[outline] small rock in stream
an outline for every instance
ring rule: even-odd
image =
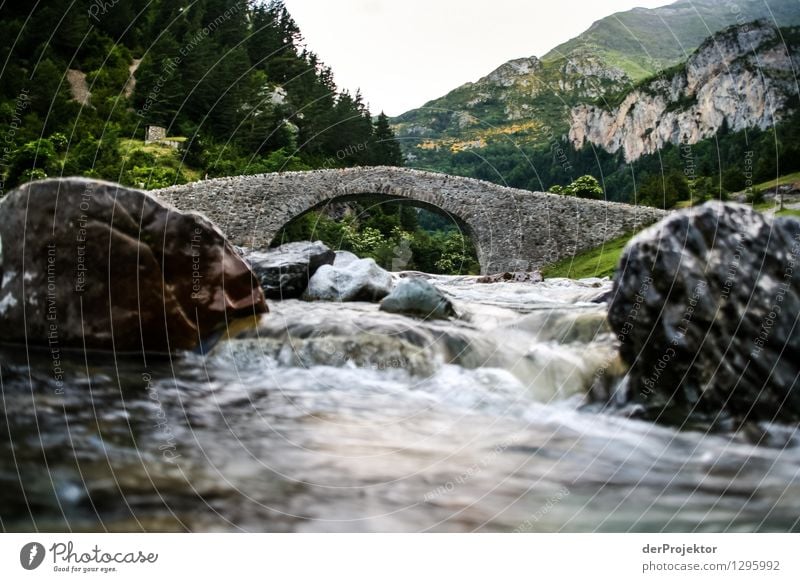
[[[451,317],[458,317],[451,302],[443,293],[427,280],[419,278],[409,278],[401,281],[389,295],[381,302],[380,309],[387,312],[404,314],[433,319],[447,319]]]
[[[310,280],[302,299],[310,300],[347,302],[348,301],[378,301],[389,294],[393,285],[392,275],[377,265],[373,259],[353,259],[354,255],[350,256],[345,255],[333,265],[322,265]]]
[[[333,264],[336,255],[332,250],[320,241],[314,242],[291,242],[266,251],[249,251],[244,256],[258,277],[266,297],[272,299],[287,299],[300,297],[307,288],[309,280],[321,266]]]
[[[539,283],[543,281],[543,277],[539,271],[531,271],[527,272],[523,271],[519,271],[515,272],[506,272],[480,276],[475,282],[488,284],[493,283],[511,282],[532,283]]]

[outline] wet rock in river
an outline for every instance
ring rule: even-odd
[[[378,301],[390,293],[393,285],[393,280],[391,274],[377,265],[373,259],[355,259],[346,255],[337,264],[321,266],[309,281],[307,289],[302,298],[308,300],[335,301],[345,302],[350,301]]]
[[[356,255],[348,251],[342,251],[340,250],[335,252],[335,258],[333,264],[338,267],[342,267],[361,259]]]
[[[619,268],[609,312],[609,321],[621,343],[621,357],[631,367],[627,380],[631,400],[644,406],[648,415],[683,422],[691,413],[715,417],[721,413],[739,419],[800,420],[800,366],[800,326],[797,319],[800,308],[800,221],[781,218],[772,220],[744,205],[714,203],[674,214],[635,237],[625,249]]]
[[[609,289],[601,292],[597,295],[595,297],[591,298],[589,302],[598,304],[603,303],[608,303],[614,298],[614,293],[613,289]]]
[[[444,319],[457,316],[455,310],[451,302],[443,293],[427,280],[419,278],[409,278],[401,281],[390,294],[381,302],[380,309],[387,312],[407,314],[425,318]]]
[[[523,271],[518,271],[516,272],[505,272],[482,276],[475,280],[476,282],[481,283],[521,282],[526,283],[539,283],[543,281],[543,277],[539,271],[531,271],[527,272]]]
[[[267,312],[263,294],[251,270],[213,224],[203,217],[168,207],[147,193],[107,182],[75,178],[34,181],[11,192],[0,204],[0,238],[2,242],[2,286],[0,290],[0,331],[4,340],[55,349],[68,348],[158,352],[195,348],[233,318]]]
[[[299,298],[307,288],[309,280],[322,265],[332,265],[336,255],[332,250],[320,241],[315,242],[294,242],[284,244],[276,248],[265,251],[248,251],[245,257],[260,280],[262,288],[267,298],[276,299]]]
[[[400,371],[417,376],[431,376],[439,366],[436,350],[423,349],[407,341],[403,337],[360,332],[348,337],[338,336],[319,336],[303,338],[293,337],[291,342],[267,337],[253,337],[260,329],[250,337],[237,339],[221,344],[222,348],[211,351],[211,362],[228,362],[243,370],[251,367],[262,369],[267,365],[298,368],[309,370],[316,366],[344,367],[360,370],[389,371]]]

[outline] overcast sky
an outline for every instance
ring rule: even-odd
[[[668,0],[370,0],[285,0],[285,4],[301,29],[308,47],[332,68],[339,88],[354,90],[360,88],[374,115],[383,110],[390,115],[397,115],[442,95],[468,81],[474,81],[510,59],[531,56],[541,56],[552,48],[584,31],[596,20],[613,13],[638,6],[653,7],[669,4]]]

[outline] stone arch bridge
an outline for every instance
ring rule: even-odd
[[[359,167],[354,168],[266,174],[205,180],[155,191],[156,195],[180,209],[200,212],[215,222],[234,244],[251,247],[266,247],[290,220],[308,211],[334,201],[368,195],[381,195],[393,200],[405,200],[441,211],[455,219],[473,239],[483,273],[534,269],[589,248],[656,221],[665,215],[663,210],[610,202],[580,199],[558,195],[510,188],[479,180],[405,168],[385,167]]]

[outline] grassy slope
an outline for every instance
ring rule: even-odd
[[[628,241],[636,234],[630,233],[609,242],[602,246],[575,255],[548,266],[542,269],[542,274],[547,278],[564,277],[576,279],[591,277],[613,276],[623,250]],[[800,218],[800,210],[787,208],[774,214],[778,216],[788,216]],[[779,184],[791,183],[800,180],[800,172],[777,179]],[[756,210],[763,211],[774,207],[774,203],[764,203],[756,206]],[[774,188],[775,181],[770,182]]]
[[[191,168],[184,163],[180,152],[172,147],[158,143],[151,143],[145,144],[142,140],[132,139],[121,139],[120,144],[120,153],[127,169],[131,168],[130,159],[136,158],[136,154],[146,154],[149,158],[147,166],[168,169],[174,172],[180,172],[185,183],[200,180],[202,176],[199,170]],[[181,142],[185,141],[186,137],[168,137],[169,140]],[[148,188],[147,183],[137,183],[129,185],[142,188]],[[158,184],[151,187],[161,187]]]
[[[772,180],[768,181],[755,185],[755,188],[763,190],[774,188],[781,185],[791,184],[796,182],[800,182],[800,172],[796,172],[794,173],[785,175]]]
[[[542,271],[543,276],[547,278],[560,277],[566,277],[576,279],[590,277],[612,276],[614,272],[624,247],[635,233],[631,233],[610,241],[601,247],[580,253],[549,266],[545,267]]]

